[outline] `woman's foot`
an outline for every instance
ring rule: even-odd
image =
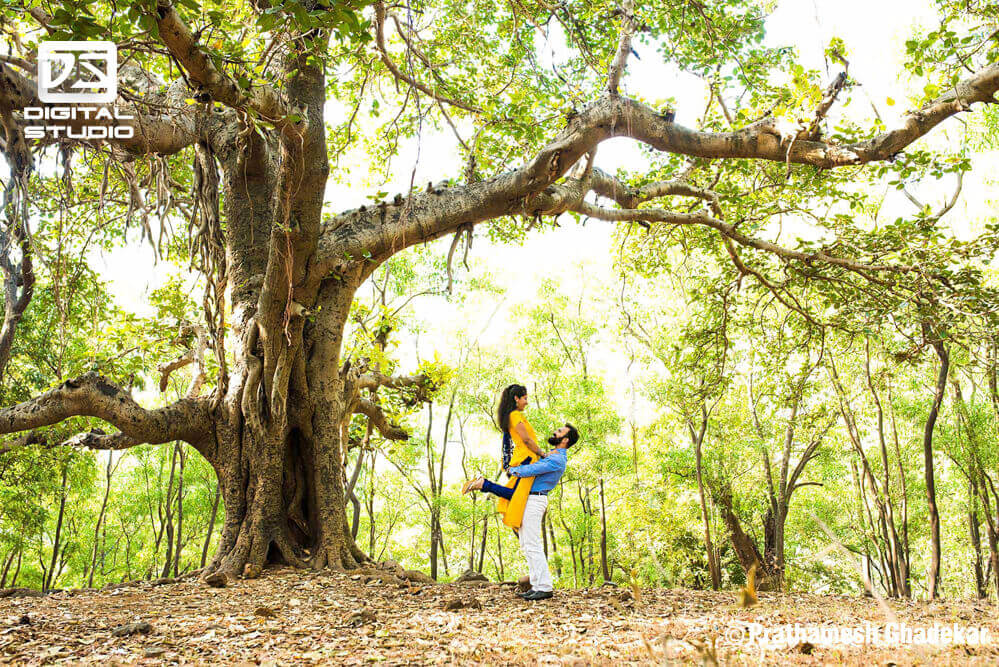
[[[480,477],[475,479],[467,481],[463,484],[461,491],[463,495],[464,495],[474,490],[481,490],[483,486],[484,478]]]

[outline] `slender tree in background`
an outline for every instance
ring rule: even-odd
[[[704,447],[712,414],[724,396],[726,388],[726,372],[730,343],[727,330],[730,316],[732,285],[719,285],[717,279],[706,275],[684,276],[676,275],[677,289],[690,295],[685,301],[687,319],[680,335],[681,347],[675,346],[664,323],[665,318],[647,310],[639,316],[639,311],[631,312],[622,300],[622,313],[625,332],[640,343],[663,367],[671,376],[661,400],[676,409],[693,448],[695,473],[708,569],[713,590],[721,588],[721,568],[711,529],[710,489],[705,478]]]
[[[110,494],[112,478],[116,466],[114,460],[114,451],[107,451],[107,462],[105,472],[105,487],[103,497],[101,503],[101,509],[94,527],[94,534],[92,555],[87,582],[87,587],[93,587],[94,575],[96,571],[99,551],[107,546],[99,547],[99,537],[107,510],[108,500]]]
[[[928,577],[929,599],[933,600],[938,596],[940,583],[941,552],[940,517],[937,502],[934,472],[933,451],[933,435],[939,412],[946,390],[950,361],[949,353],[937,328],[929,326],[925,321],[922,325],[923,335],[940,360],[938,373],[931,407],[927,416],[923,436],[924,468],[927,502],[929,513],[931,537],[931,557]]]

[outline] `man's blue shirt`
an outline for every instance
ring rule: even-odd
[[[544,458],[535,463],[518,466],[510,468],[510,474],[519,477],[535,477],[531,488],[532,492],[537,491],[549,491],[555,487],[566,470],[567,460],[567,449],[555,449]]]

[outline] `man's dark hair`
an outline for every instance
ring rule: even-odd
[[[572,447],[578,441],[579,435],[577,429],[572,425],[566,422],[565,426],[569,429],[564,437],[568,438],[568,442],[567,447]]]

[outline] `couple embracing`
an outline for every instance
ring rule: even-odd
[[[478,490],[498,496],[497,509],[504,515],[503,520],[518,536],[529,571],[531,590],[519,595],[527,600],[539,600],[551,598],[553,594],[552,580],[542,542],[542,520],[548,505],[548,493],[555,487],[566,470],[567,452],[578,440],[578,431],[570,424],[557,428],[547,440],[552,449],[546,452],[539,447],[534,429],[523,414],[528,402],[527,390],[523,385],[513,384],[505,388],[500,399],[497,415],[499,425],[503,433],[503,469],[509,477],[506,485],[502,486],[482,477],[466,482],[461,489],[463,493]]]

